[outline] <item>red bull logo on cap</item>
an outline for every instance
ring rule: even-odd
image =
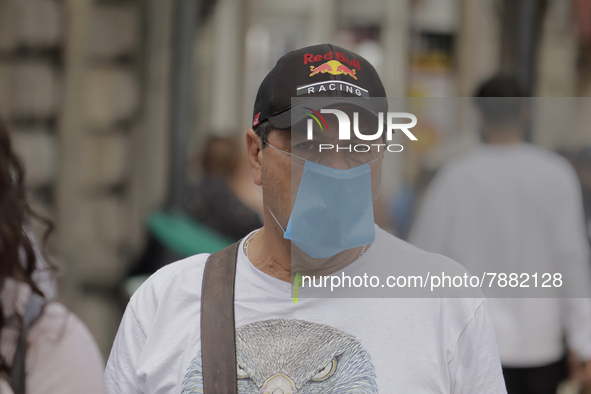
[[[323,61],[327,61],[319,66],[310,66],[311,76],[321,73],[329,73],[335,75],[339,75],[341,74],[348,75],[357,80],[356,72],[361,70],[359,59],[348,59],[342,52],[336,52],[330,51],[323,55],[304,54],[303,59],[304,65],[311,63],[315,63]]]
[[[354,68],[353,70],[336,60],[331,60],[321,65],[316,67],[314,66],[310,66],[310,70],[311,72],[310,77],[315,75],[319,73],[328,73],[334,75],[339,75],[341,74],[348,75],[357,80],[356,74],[356,70]]]
[[[349,76],[356,80],[358,79],[357,74],[361,69],[359,59],[349,59],[343,53],[330,51],[324,54],[303,54],[303,65],[324,62],[316,66],[310,65],[310,77],[320,74],[345,75]],[[330,80],[297,86],[297,95],[316,94],[331,91],[338,91],[355,95],[361,97],[369,98],[369,91],[350,82],[340,79],[338,80],[332,79]]]

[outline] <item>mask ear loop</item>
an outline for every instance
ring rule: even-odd
[[[276,150],[283,153],[288,155],[299,159],[305,161],[305,159],[303,159],[297,156],[285,151],[278,148],[272,145],[266,141],[263,141],[263,143]],[[282,231],[285,233],[286,230],[284,229],[276,217],[267,205],[267,208],[269,212],[272,216]]]
[[[379,179],[379,183],[378,190],[374,199],[373,194],[372,192],[372,203],[375,204],[378,198],[381,191],[382,180],[380,175]],[[373,160],[367,163],[368,164],[370,165],[370,170],[372,170],[371,165],[379,160],[383,160],[384,156],[383,153],[380,157]]]
[[[275,220],[278,225],[282,230],[285,233],[286,230],[285,229],[284,230],[282,226],[276,217],[267,205],[267,208],[269,212]]]
[[[381,186],[382,184],[381,179],[380,179],[377,193],[375,197],[374,199],[373,197],[373,204],[375,204],[378,199],[379,195],[381,191]]]
[[[302,279],[301,272],[297,271],[295,275],[294,280],[292,284],[292,294],[293,302],[296,303],[298,302],[299,289],[302,285]],[[274,214],[273,213],[267,205],[267,208],[269,212],[283,231],[285,234],[285,231]]]
[[[280,152],[288,155],[292,157],[294,157],[301,160],[305,162],[307,160],[291,153],[278,148],[270,144],[266,141],[264,141],[265,144],[271,147]]]

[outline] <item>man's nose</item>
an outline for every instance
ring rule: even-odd
[[[331,154],[326,156],[323,164],[334,169],[341,169],[345,170],[351,168],[351,162],[349,152],[345,151],[345,152],[340,151],[338,152],[331,152]]]

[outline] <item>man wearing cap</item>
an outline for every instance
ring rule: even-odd
[[[384,88],[374,68],[363,57],[339,47],[324,44],[293,51],[283,56],[262,82],[255,103],[252,128],[246,131],[247,154],[256,185],[263,190],[264,226],[241,241],[237,248],[234,301],[236,376],[238,393],[506,393],[488,306],[484,298],[395,298],[376,295],[372,299],[354,298],[343,292],[339,297],[293,298],[301,276],[320,280],[326,276],[384,265],[393,270],[411,266],[428,266],[451,272],[461,270],[458,264],[445,257],[424,252],[386,233],[374,224],[372,205],[379,193],[383,148],[384,136],[377,136],[381,141],[366,141],[369,122],[375,127],[376,114],[387,111]],[[227,343],[202,343],[200,328],[209,323],[201,318],[204,267],[209,255],[197,255],[165,267],[153,275],[132,297],[125,313],[107,365],[106,378],[112,393],[216,393],[215,387],[204,384],[205,348],[226,348]],[[348,118],[354,131],[347,142],[339,140],[342,123]],[[328,149],[346,143],[352,149]],[[368,144],[369,149],[354,147]]]

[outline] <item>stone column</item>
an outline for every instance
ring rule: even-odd
[[[212,73],[211,110],[210,114],[206,114],[210,119],[210,126],[212,131],[222,134],[230,133],[243,128],[241,121],[244,117],[242,111],[241,101],[242,95],[245,60],[243,51],[245,43],[245,23],[244,18],[245,12],[243,2],[238,0],[218,0],[213,17],[213,33],[212,37],[213,43],[211,54]]]
[[[576,34],[572,14],[573,9],[571,0],[550,0],[548,4],[545,18],[542,25],[542,33],[537,63],[538,67],[535,96],[552,97],[571,97],[575,95],[577,48]]]
[[[385,87],[387,95],[391,97],[403,97],[407,95],[408,81],[409,43],[410,26],[409,22],[410,18],[410,1],[406,0],[399,1],[384,1],[384,21],[382,25],[382,31],[381,35],[384,52],[383,65],[384,65],[381,77]]]
[[[461,21],[457,44],[458,74],[458,97],[471,96],[478,85],[485,79],[490,77],[498,71],[500,58],[501,26],[501,2],[497,0],[463,0],[461,4]]]
[[[152,210],[160,207],[165,201],[167,190],[169,149],[170,109],[171,46],[172,42],[174,1],[148,0],[146,4],[145,43],[144,63],[145,67],[143,80],[144,90],[143,106],[139,122],[134,126],[130,136],[130,144],[136,148],[131,153],[131,179],[130,192],[133,203],[130,208],[131,222],[131,241],[134,251],[143,246],[146,219]]]
[[[537,76],[535,96],[547,97],[538,101],[537,110],[535,114],[533,138],[534,142],[549,149],[576,144],[578,129],[575,121],[586,111],[576,99],[566,98],[575,96],[577,75],[576,63],[577,57],[577,45],[572,13],[574,3],[570,0],[565,1],[553,0],[548,2],[545,18],[542,23],[542,33],[537,62]]]
[[[58,155],[56,132],[56,120],[59,116],[61,96],[61,68],[60,55],[62,48],[64,11],[61,2],[53,0],[0,0],[0,114],[11,130],[13,146],[24,165],[26,176],[25,180],[34,209],[48,218],[54,218],[55,212],[51,191],[56,179]],[[32,226],[33,233],[40,239],[45,229],[40,223],[34,222]]]
[[[141,42],[140,33],[141,8],[137,2],[106,3],[89,0],[67,0],[65,4],[67,15],[64,60],[64,102],[59,124],[60,161],[55,192],[57,215],[57,250],[64,267],[64,294],[69,305],[90,328],[105,356],[108,354],[121,314],[117,297],[117,286],[127,271],[130,258],[130,206],[134,205],[129,192],[129,136],[136,123],[140,99],[138,56]]]
[[[333,42],[335,35],[338,10],[336,0],[321,0],[319,1],[314,1],[312,5],[311,3],[309,16],[310,18],[310,26],[309,39],[310,45]]]
[[[406,0],[399,1],[382,1],[384,16],[382,27],[381,36],[383,51],[383,59],[381,76],[387,96],[392,97],[406,97],[408,89],[409,61],[410,13],[410,1]],[[404,164],[403,156],[399,154],[384,154],[383,167],[388,170],[386,176],[382,176],[382,187],[384,191],[382,198],[388,202],[393,195],[387,195],[387,191],[395,192],[402,183],[402,171],[400,171]],[[395,133],[393,143],[403,143],[401,133]],[[402,100],[395,100],[397,104]]]

